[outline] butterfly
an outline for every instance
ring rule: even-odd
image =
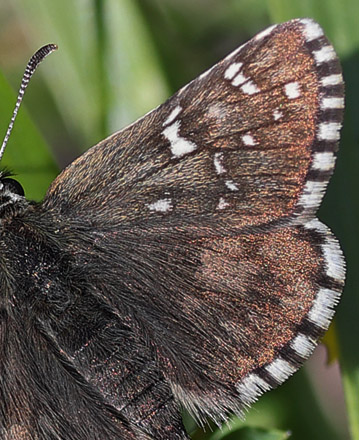
[[[338,242],[328,228],[315,217],[335,163],[344,104],[344,88],[339,60],[319,25],[310,19],[296,19],[264,30],[135,123],[105,139],[74,161],[54,180],[40,204],[27,200],[20,185],[4,170],[0,176],[1,248],[0,254],[1,310],[0,333],[0,437],[8,440],[189,439],[180,417],[183,407],[202,424],[208,417],[220,424],[232,413],[241,415],[260,395],[285,381],[308,358],[332,318],[344,284],[345,264]],[[45,46],[32,58],[24,77],[25,87],[37,63],[56,47]]]

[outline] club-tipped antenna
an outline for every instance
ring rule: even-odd
[[[5,136],[0,150],[0,161],[4,153],[5,148],[9,139],[14,123],[26,89],[31,78],[38,66],[43,60],[44,58],[58,48],[56,44],[47,44],[39,49],[30,59],[26,67],[21,83],[17,99],[13,113]]]

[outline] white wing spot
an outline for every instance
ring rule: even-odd
[[[243,74],[239,73],[239,75],[238,73],[234,79],[233,78],[232,85],[237,87],[238,86],[242,84],[247,81],[247,79]]]
[[[290,375],[292,375],[296,370],[296,368],[287,361],[280,357],[276,359],[271,363],[264,368],[272,375],[272,377],[280,383],[284,382]]]
[[[334,168],[335,162],[335,157],[333,152],[318,152],[314,154],[312,165],[312,169],[317,170],[324,171],[328,171]]]
[[[318,326],[324,329],[328,328],[335,312],[334,307],[338,302],[341,294],[330,289],[321,288],[318,292],[312,307],[309,312],[308,319],[313,322]]]
[[[307,181],[303,189],[303,192],[299,200],[299,204],[305,208],[309,208],[309,209],[318,207],[320,203],[327,185],[327,182],[323,182]]]
[[[225,199],[221,197],[218,204],[216,209],[218,210],[222,210],[229,206],[229,203],[225,201]]]
[[[324,77],[321,79],[321,83],[323,87],[331,86],[336,85],[343,83],[343,78],[341,74],[333,74]]]
[[[167,138],[170,143],[170,146],[173,156],[177,158],[194,151],[198,147],[194,143],[183,138],[179,136],[180,121],[177,121],[163,130],[163,135]]]
[[[293,99],[297,98],[301,95],[299,83],[297,82],[292,82],[285,85],[285,94],[287,95],[288,99]]]
[[[151,204],[146,205],[148,206],[148,207],[151,211],[164,212],[171,211],[173,208],[171,199],[167,198],[163,199],[161,199]]]
[[[256,145],[256,143],[253,137],[249,134],[246,134],[242,136],[242,140],[245,145],[248,146],[252,146]]]
[[[228,179],[225,183],[226,187],[232,191],[238,191],[238,187],[237,186],[233,181],[229,180]]]
[[[274,120],[276,121],[282,118],[283,117],[283,113],[278,110],[274,110],[273,115]]]
[[[270,389],[270,385],[256,374],[250,373],[248,376],[241,380],[237,385],[237,389],[240,395],[241,400],[248,405],[252,403],[261,395],[266,391]]]
[[[243,93],[251,95],[256,93],[260,92],[260,90],[257,86],[257,85],[252,82],[254,81],[248,81],[248,82],[243,85],[242,85],[241,89],[243,92]]]
[[[173,122],[178,115],[182,110],[182,107],[178,105],[178,106],[175,107],[165,121],[164,120],[163,126],[169,125],[169,124]]]
[[[318,140],[337,141],[339,140],[340,136],[340,131],[341,125],[340,123],[332,122],[324,122],[319,125],[319,130],[317,134],[317,136]]]
[[[326,243],[322,245],[322,249],[324,254],[325,261],[327,268],[326,272],[328,276],[340,281],[344,280],[345,274],[344,269],[342,263],[341,255],[338,256],[338,246],[337,242],[332,239],[327,241]]]
[[[314,57],[317,64],[320,64],[328,62],[336,58],[336,54],[333,48],[334,47],[327,45],[329,46],[325,46],[318,50],[313,52]]]
[[[299,354],[302,358],[308,358],[314,349],[315,347],[315,342],[308,336],[301,333],[300,333],[291,341],[290,345],[295,352]]]
[[[240,62],[238,63],[233,63],[227,68],[225,72],[224,77],[229,80],[233,79],[233,78],[239,71],[243,65],[244,64]]]
[[[323,31],[319,25],[319,24],[314,21],[310,19],[302,19],[301,22],[304,26],[304,35],[307,42],[309,42],[319,38],[324,35]]]
[[[344,98],[336,97],[325,97],[327,98],[323,98],[320,104],[321,109],[325,110],[326,109],[343,109],[344,107]]]
[[[315,218],[304,224],[304,228],[307,229],[311,229],[316,230],[324,234],[328,235],[330,232],[329,228],[322,223],[316,218]]]
[[[223,153],[219,152],[220,153],[215,153],[214,158],[214,163],[216,171],[218,174],[222,174],[226,172],[227,171],[223,165]]]

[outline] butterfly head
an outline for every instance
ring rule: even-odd
[[[13,213],[17,211],[23,207],[27,206],[28,202],[26,200],[23,189],[20,183],[14,179],[10,177],[10,173],[6,171],[2,171],[0,174],[0,217],[3,218],[8,214]]]

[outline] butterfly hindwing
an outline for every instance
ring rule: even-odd
[[[326,228],[315,220],[303,226],[272,228],[259,232],[204,237],[199,239],[163,233],[158,238],[139,236],[140,245],[135,246],[137,231],[122,236],[121,258],[114,259],[115,233],[108,233],[93,259],[86,256],[82,263],[92,264],[100,269],[91,273],[91,284],[101,290],[104,302],[110,302],[114,313],[129,311],[122,319],[135,327],[154,349],[156,362],[177,398],[191,413],[199,418],[208,415],[218,420],[225,417],[228,411],[242,412],[244,407],[255,400],[260,394],[282,382],[300,366],[314,348],[317,340],[328,326],[343,285],[343,273],[339,246]],[[120,278],[112,287],[102,291],[103,276],[101,269],[108,266],[107,274],[108,279]],[[338,260],[334,260],[327,254],[329,250]]]

